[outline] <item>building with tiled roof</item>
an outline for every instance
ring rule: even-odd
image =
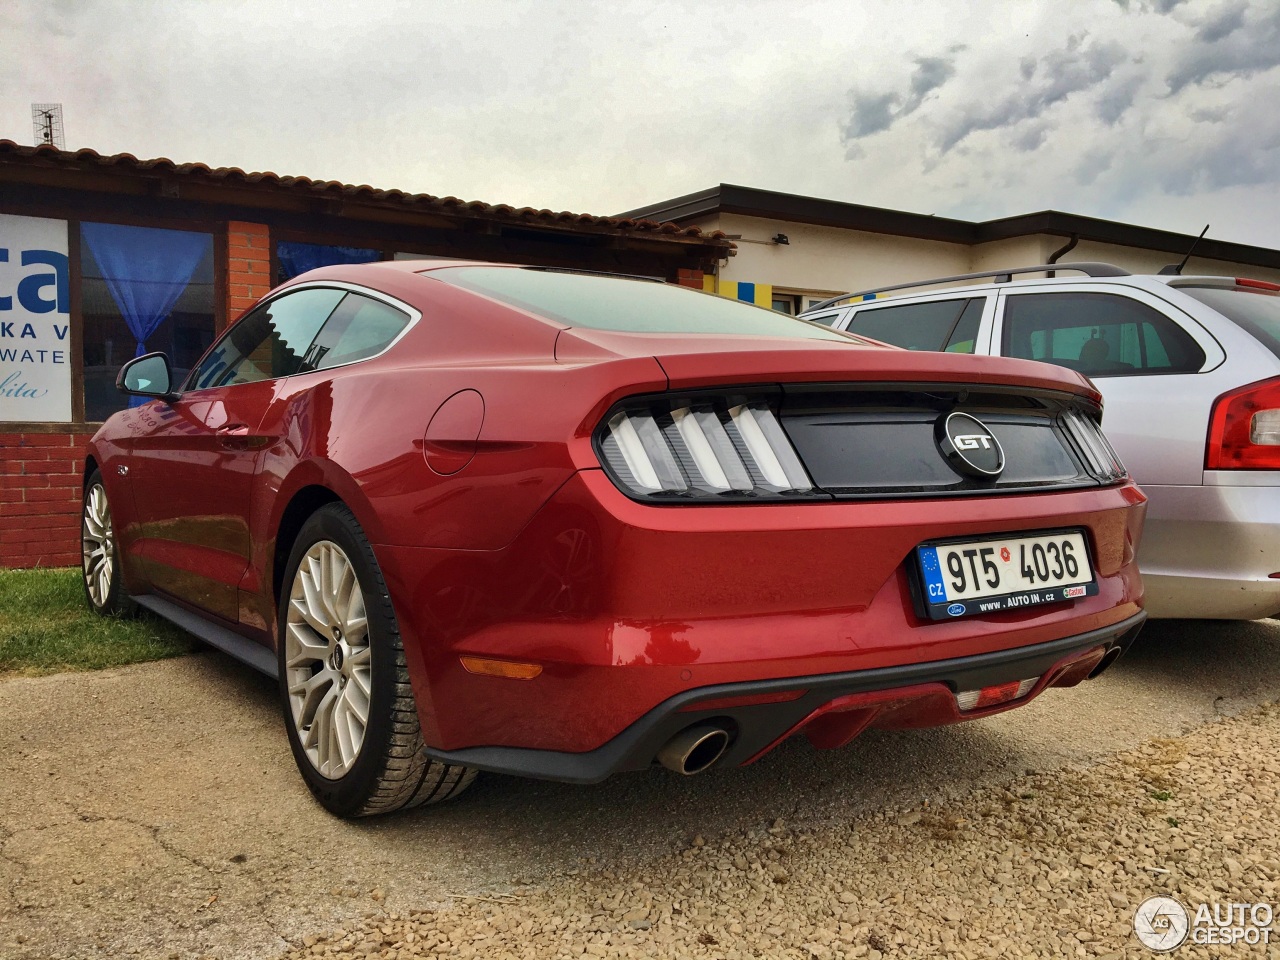
[[[125,405],[127,399],[113,387],[121,363],[144,351],[164,350],[180,372],[195,362],[218,332],[276,284],[317,265],[385,259],[443,257],[615,271],[701,286],[701,276],[733,253],[734,244],[715,231],[633,217],[609,217],[498,204],[200,164],[23,145],[0,139],[0,525],[0,562],[9,567],[77,563],[81,449],[97,423]]]

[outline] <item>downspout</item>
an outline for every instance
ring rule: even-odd
[[[1075,248],[1079,241],[1079,237],[1078,233],[1072,233],[1068,242],[1056,251],[1048,258],[1047,263],[1053,264],[1058,262],[1060,258]],[[1047,277],[1052,278],[1056,277],[1056,271],[1047,271]]]

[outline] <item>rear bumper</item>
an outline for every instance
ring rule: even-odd
[[[1263,476],[1237,477],[1219,470],[1207,474],[1204,486],[1143,486],[1149,498],[1147,520],[1138,557],[1146,588],[1146,609],[1152,618],[1255,619],[1280,615],[1280,569],[1280,486],[1256,484]],[[1251,481],[1249,485],[1233,485],[1241,479]]]
[[[791,735],[803,731],[820,748],[840,747],[869,727],[889,728],[935,726],[983,717],[1027,703],[1051,686],[1072,686],[1115,661],[1133,642],[1147,616],[1140,612],[1110,627],[1028,647],[942,661],[844,673],[715,685],[687,691],[663,701],[601,747],[584,753],[504,747],[476,747],[453,751],[427,749],[437,759],[493,772],[573,783],[596,783],[615,773],[647,769],[668,740],[691,726],[710,724],[728,730],[731,742],[718,764],[732,766],[752,763]],[[1036,677],[1040,680],[1024,697],[983,709],[960,711],[954,694]]]
[[[562,486],[509,546],[488,552],[374,545],[399,621],[425,742],[443,752],[502,747],[579,754],[603,748],[670,698],[695,690],[800,677],[871,675],[875,671],[1020,650],[1095,631],[1110,631],[1142,610],[1142,586],[1133,553],[1139,537],[1146,498],[1131,484],[1099,489],[937,500],[664,508],[630,501],[598,470],[586,470]],[[921,617],[914,604],[908,570],[914,546],[926,540],[1067,527],[1087,530],[1099,594],[1035,607],[932,622]],[[462,657],[533,663],[541,669],[535,679],[518,680],[468,673]]]

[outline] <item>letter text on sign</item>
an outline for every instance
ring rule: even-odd
[[[71,422],[71,366],[67,357],[69,318],[68,228],[66,221],[0,214],[0,422]]]

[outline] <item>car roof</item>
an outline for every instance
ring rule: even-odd
[[[1202,285],[1235,286],[1239,282],[1237,277],[1217,275],[1152,274],[1121,274],[1123,275],[1034,277],[1023,279],[990,280],[986,282],[936,286],[931,285],[957,278],[946,278],[941,281],[925,279],[909,285],[898,285],[889,289],[881,288],[882,292],[867,291],[867,295],[850,294],[827,301],[826,305],[811,307],[796,316],[802,317],[845,310],[867,304],[887,302],[893,300],[949,296],[959,293],[984,294],[994,291],[1037,286],[1073,286],[1088,285],[1141,286],[1153,284],[1174,288]],[[978,275],[992,277],[1005,275],[998,270]],[[1058,265],[1061,270],[1071,265]]]

